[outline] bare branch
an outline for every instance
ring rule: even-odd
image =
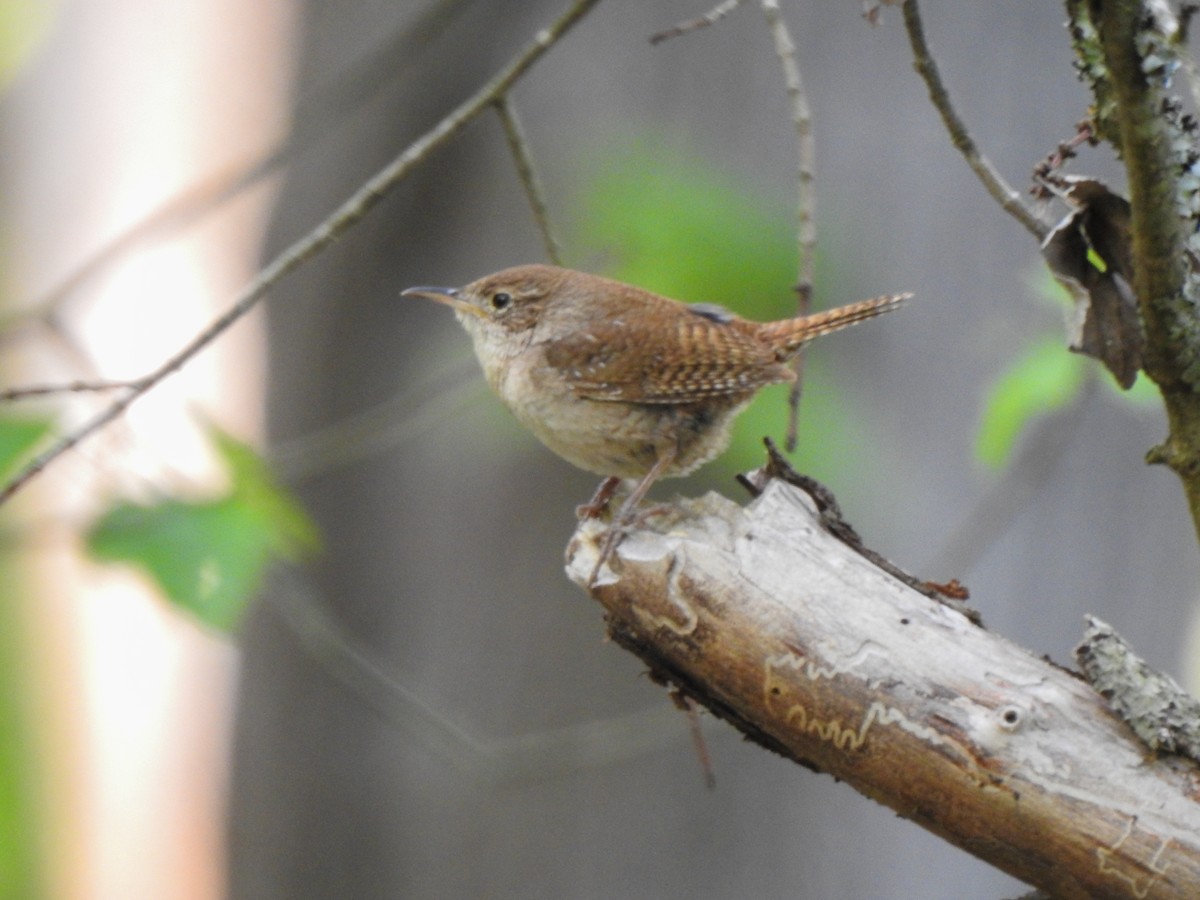
[[[88,381],[78,380],[60,384],[33,385],[0,390],[0,402],[17,400],[40,396],[69,393],[104,392],[134,387],[134,382],[124,381]]]
[[[773,37],[775,51],[781,65],[790,106],[792,120],[797,134],[797,165],[798,181],[797,204],[798,236],[798,277],[795,289],[797,296],[797,315],[805,315],[810,311],[815,275],[816,226],[815,221],[815,148],[810,110],[795,52],[795,46],[776,0],[762,0],[761,7]],[[789,418],[784,447],[790,452],[797,446],[799,404],[801,399],[805,355],[803,349],[795,356],[792,363],[796,376],[789,395]]]
[[[345,234],[356,223],[416,167],[508,91],[529,68],[599,1],[574,0],[566,11],[549,26],[538,32],[529,44],[477,92],[406,149],[366,183],[311,232],[290,246],[259,272],[229,309],[156,369],[134,382],[128,391],[74,431],[65,435],[23,467],[0,491],[0,503],[5,502],[56,459],[122,415],[132,403],[185,364],[253,309],[283,277],[304,264]]]
[[[914,56],[914,67],[925,82],[932,102],[942,118],[953,144],[993,198],[1041,242],[1050,230],[1026,205],[1018,194],[980,151],[954,108],[926,41],[917,0],[905,0],[902,9],[905,24]]]
[[[527,139],[510,98],[507,93],[498,97],[494,104],[504,129],[517,171],[524,189],[541,236],[548,259],[555,265],[561,265],[560,245],[554,236],[549,218],[544,192],[535,171]]]
[[[647,662],[655,678],[707,707],[760,745],[841,781],[986,861],[1056,897],[1118,897],[1192,898],[1200,896],[1200,808],[1194,799],[1200,766],[1180,756],[1152,756],[1093,689],[1074,675],[976,625],[960,613],[900,582],[826,531],[806,494],[776,479],[745,509],[715,494],[684,502],[623,538],[590,593],[604,608],[612,639]],[[583,586],[592,570],[607,527],[593,519],[580,524],[568,550],[568,574]]]
[[[810,109],[797,59],[795,46],[776,0],[762,0],[762,9],[773,37],[775,51],[780,63],[789,100],[791,116],[797,135],[797,170],[798,180],[797,203],[798,238],[798,278],[796,286],[800,304],[798,314],[808,313],[815,275],[816,220],[815,171],[816,155]]]
[[[658,44],[668,39],[686,34],[692,31],[711,26],[735,11],[746,0],[724,0],[711,10],[698,18],[686,21],[654,34],[649,39],[651,44]]]

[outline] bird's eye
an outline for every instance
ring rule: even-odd
[[[496,292],[490,299],[490,303],[493,310],[498,312],[503,310],[510,306],[512,299],[511,295],[506,292]]]

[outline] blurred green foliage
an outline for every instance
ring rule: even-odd
[[[42,832],[33,703],[27,655],[29,651],[23,612],[19,573],[9,550],[0,557],[0,683],[0,897],[35,900],[46,895],[42,879],[40,836]],[[0,417],[0,477],[8,477],[50,432],[51,422],[40,417]]]
[[[577,246],[588,263],[581,266],[677,299],[719,304],[744,317],[763,320],[795,315],[794,287],[798,271],[794,195],[760,198],[740,183],[674,149],[669,153],[637,146],[606,152],[579,197]],[[828,378],[820,349],[807,357],[800,423],[800,445],[793,461],[801,470],[837,483],[839,474],[858,470],[865,462],[859,448],[867,445],[865,426]],[[787,385],[764,389],[738,421],[730,451],[704,471],[722,480],[764,464],[763,436],[772,435],[781,446],[787,422]],[[830,297],[818,276],[817,299]],[[826,234],[821,246],[835,244]]]
[[[276,557],[295,559],[318,548],[316,527],[290,496],[277,486],[262,459],[247,446],[214,429],[210,433],[228,472],[231,485],[227,493],[214,499],[196,501],[168,498],[147,506],[120,501],[94,524],[87,536],[88,551],[98,560],[131,564],[149,576],[170,601],[190,612],[206,625],[221,630],[233,630],[263,578],[267,565]]]
[[[1129,391],[1123,391],[1095,360],[1068,351],[1061,328],[1036,336],[1027,346],[997,377],[988,388],[982,404],[981,419],[975,442],[975,457],[989,468],[1001,468],[1008,463],[1020,436],[1036,417],[1054,412],[1077,400],[1088,379],[1099,379],[1119,401],[1138,407],[1152,406],[1158,402],[1158,393],[1146,376],[1140,376]],[[1047,303],[1062,307],[1073,302],[1068,292],[1057,283],[1047,271],[1043,271],[1034,284],[1034,296]]]
[[[60,4],[54,0],[0,0],[0,89],[6,87],[22,69],[28,60],[43,43],[56,19]]]
[[[0,478],[8,478],[34,449],[50,432],[52,424],[48,419],[30,416],[0,416]]]
[[[4,586],[0,593],[0,898],[19,898],[31,900],[46,896],[42,883],[41,835],[43,830],[36,732],[28,655],[27,627],[23,617],[20,576],[9,552],[0,557],[0,579]]]
[[[976,440],[976,457],[989,467],[1000,468],[1008,461],[1019,436],[1034,417],[1061,407],[1076,397],[1084,380],[1089,360],[1067,351],[1061,337],[1048,336],[1039,339],[1014,361],[990,386],[984,401],[982,418]]]

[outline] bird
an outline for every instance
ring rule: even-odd
[[[488,384],[510,411],[550,450],[580,469],[605,477],[591,500],[577,509],[581,517],[601,517],[623,479],[637,482],[615,518],[595,569],[599,571],[651,486],[661,478],[687,475],[724,452],[730,442],[733,422],[763,386],[794,381],[797,376],[788,363],[808,341],[899,308],[912,294],[891,294],[817,313],[769,322],[747,321],[719,305],[681,302],[626,283],[583,272],[539,263],[506,268],[459,287],[411,287],[402,296],[430,299],[450,307],[468,334]]]

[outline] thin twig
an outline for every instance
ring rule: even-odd
[[[797,137],[797,163],[798,181],[797,204],[798,236],[798,278],[795,288],[797,295],[797,315],[806,315],[810,310],[815,274],[816,227],[815,222],[815,143],[813,137],[811,114],[795,52],[795,46],[776,0],[762,0],[762,10],[773,37],[775,51],[781,65]],[[802,349],[794,358],[792,366],[796,374],[789,396],[789,418],[785,442],[787,451],[793,451],[797,444],[799,404],[801,400],[805,354]]]
[[[1062,183],[1060,171],[1068,161],[1076,156],[1077,149],[1084,144],[1094,145],[1098,143],[1093,122],[1089,118],[1076,123],[1076,133],[1070,138],[1059,143],[1056,148],[1034,167],[1033,172],[1034,187],[1030,190],[1034,197],[1040,200],[1060,195],[1059,189]]]
[[[505,93],[528,69],[599,1],[575,0],[555,22],[537,33],[530,43],[477,92],[411,145],[367,182],[310,233],[290,246],[259,272],[230,308],[156,369],[134,382],[128,391],[80,427],[67,434],[25,465],[0,491],[0,503],[5,502],[56,459],[119,417],[134,401],[176,371],[254,308],[285,275],[298,268],[341,237],[417,166]]]
[[[0,390],[0,402],[11,401],[46,395],[69,393],[102,392],[129,388],[133,386],[133,382],[125,381],[111,381],[107,380],[93,381],[77,380],[59,384],[33,385]]]
[[[683,35],[695,30],[711,26],[727,16],[739,7],[746,0],[724,0],[711,10],[700,17],[682,22],[662,31],[653,34],[649,39],[651,44],[657,44],[671,38]]]
[[[561,265],[560,245],[554,236],[549,217],[544,193],[534,167],[528,142],[510,97],[506,93],[497,98],[494,105],[503,126],[516,168],[541,236],[548,259],[555,265]]]
[[[925,82],[932,102],[942,118],[953,144],[990,194],[1004,210],[1016,219],[1041,242],[1050,230],[1025,204],[1019,194],[1009,185],[986,157],[982,155],[953,106],[926,41],[917,0],[905,0],[902,7],[904,21],[914,56],[914,67]]]

